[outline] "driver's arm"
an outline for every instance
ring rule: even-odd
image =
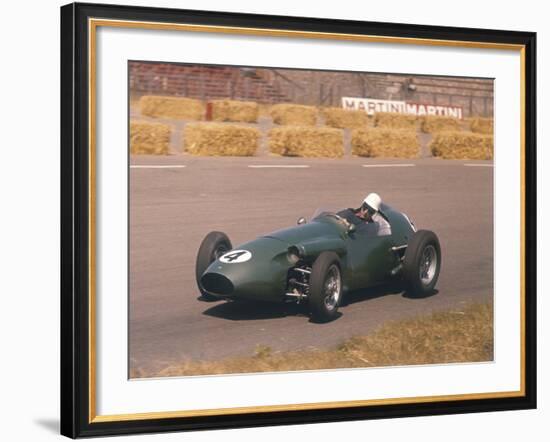
[[[338,215],[347,221],[348,223],[356,225],[360,224],[362,222],[360,218],[356,215],[354,210],[350,208],[341,211],[336,214]]]

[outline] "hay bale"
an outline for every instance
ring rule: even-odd
[[[169,153],[169,149],[171,132],[171,127],[166,124],[142,121],[130,121],[130,154],[137,154],[160,155],[165,155]]]
[[[374,116],[374,126],[376,127],[392,129],[403,129],[416,130],[416,126],[417,120],[416,116],[404,114],[387,112],[377,112]]]
[[[445,159],[472,159],[489,160],[493,158],[493,136],[460,131],[442,132],[435,135],[430,145],[431,150],[433,155]]]
[[[205,107],[202,101],[194,99],[179,97],[153,96],[142,96],[139,102],[140,111],[143,116],[177,119],[192,120],[203,120],[205,112]]]
[[[360,156],[373,157],[412,158],[418,157],[420,149],[420,145],[416,135],[416,131],[404,129],[395,129],[374,128],[366,130],[353,130],[351,144],[352,148],[352,154]]]
[[[255,128],[240,125],[217,123],[194,123],[186,125],[183,136],[184,140],[184,150],[194,155],[215,156],[251,156],[255,154],[260,136],[260,131]]]
[[[288,127],[274,128],[269,131],[269,149],[271,153],[287,156],[312,157],[320,157],[337,158],[342,157],[344,153],[343,138],[342,130],[331,128],[314,128],[306,126],[294,126]]]
[[[461,120],[456,118],[450,117],[434,116],[432,115],[422,116],[421,124],[421,128],[422,132],[427,133],[434,133],[444,131],[459,131],[461,128]]]
[[[364,111],[349,110],[333,107],[323,108],[322,113],[325,119],[325,125],[336,128],[363,128],[367,126],[368,120],[368,116]]]
[[[212,103],[212,120],[217,121],[244,122],[253,123],[257,122],[259,114],[259,107],[257,102],[229,100],[215,100],[210,103]]]
[[[470,122],[470,130],[475,133],[486,134],[492,135],[494,130],[493,122],[493,118],[472,118]]]
[[[317,114],[318,112],[316,107],[310,106],[291,104],[276,104],[270,108],[270,114],[275,124],[286,125],[316,126],[317,121]]]

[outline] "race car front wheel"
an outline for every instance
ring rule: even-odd
[[[207,234],[200,245],[197,255],[196,262],[196,280],[203,300],[214,300],[218,299],[205,291],[201,284],[200,280],[203,274],[210,264],[224,254],[232,249],[232,245],[226,233],[214,231]]]
[[[403,275],[408,293],[414,296],[423,296],[432,294],[439,276],[441,265],[441,250],[438,238],[434,232],[426,230],[421,230],[416,232],[409,242],[405,255],[403,263]]]
[[[340,261],[337,255],[332,252],[322,252],[313,263],[310,277],[309,300],[309,306],[313,319],[318,322],[327,322],[336,318],[342,294],[342,281]]]

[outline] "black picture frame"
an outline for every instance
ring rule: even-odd
[[[72,438],[108,435],[243,427],[433,415],[536,408],[536,121],[536,33],[525,32],[322,19],[140,7],[74,3],[61,7],[61,345],[61,434]],[[91,419],[90,377],[88,368],[90,363],[89,341],[90,325],[89,287],[90,247],[88,232],[90,220],[89,205],[90,196],[89,175],[90,160],[88,151],[89,127],[89,84],[88,80],[89,40],[88,18],[108,19],[299,31],[322,33],[368,35],[435,40],[522,45],[524,53],[524,267],[524,375],[524,396],[413,403],[263,412],[209,416],[158,418],[96,422]]]

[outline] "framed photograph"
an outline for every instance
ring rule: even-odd
[[[536,246],[535,33],[89,4],[69,4],[61,8],[61,433],[73,437],[290,424],[536,408]]]

